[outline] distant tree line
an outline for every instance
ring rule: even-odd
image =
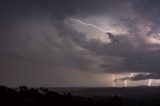
[[[33,88],[29,88],[25,86],[21,86],[18,88],[9,88],[5,86],[0,86],[0,106],[145,106],[147,105],[142,102],[139,102],[134,100],[130,100],[130,99],[118,96],[102,97],[86,97],[71,95],[73,94],[69,93],[60,94],[56,92],[48,90],[47,88],[43,88],[43,87],[37,89]]]

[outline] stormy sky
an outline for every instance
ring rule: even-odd
[[[26,85],[31,86],[62,86],[66,87],[71,86],[114,86],[124,86],[124,80],[129,81],[131,87],[141,84],[147,84],[147,80],[153,79],[157,82],[160,77],[160,31],[160,1],[156,0],[1,0],[0,3],[0,84],[12,86]],[[111,33],[118,42],[114,42],[106,33]],[[135,73],[131,78],[129,77],[131,73]],[[100,31],[98,28],[104,29]]]

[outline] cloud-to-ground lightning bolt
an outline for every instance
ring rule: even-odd
[[[124,80],[125,86],[126,88],[128,85],[128,84],[127,80]],[[131,79],[133,77],[134,73],[131,73],[131,75],[129,75],[129,79]]]
[[[128,84],[126,80],[124,80],[125,87],[127,87]]]
[[[148,84],[148,86],[151,86],[152,81],[153,80],[149,79]]]
[[[92,24],[86,23],[78,19],[72,18],[68,18],[72,21],[74,21],[84,25],[86,25],[99,30],[106,33],[107,31],[108,33],[108,31],[102,28]]]
[[[112,75],[112,87],[116,87],[115,84],[114,79],[115,81],[115,77],[113,73]]]

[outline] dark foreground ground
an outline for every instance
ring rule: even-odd
[[[143,88],[143,91],[150,92],[150,93],[143,94],[139,96],[139,95],[130,96],[120,95],[118,94],[121,93],[123,94],[124,91],[129,92],[133,91],[136,92],[140,92],[139,89],[141,90],[142,88],[126,88],[116,88],[117,89],[111,88],[98,88],[76,89],[77,92],[77,90],[83,94],[83,95],[88,92],[90,93],[88,94],[94,93],[94,95],[90,95],[90,96],[85,95],[85,96],[72,94],[67,92],[62,93],[57,93],[57,89],[49,91],[48,89],[44,88],[35,89],[33,88],[27,88],[26,86],[22,86],[18,88],[9,88],[4,86],[0,86],[0,106],[160,106],[160,93],[158,93],[159,88]],[[117,91],[116,94],[112,94],[115,96],[111,96],[111,91],[113,92]],[[96,92],[101,92],[101,95],[97,95],[96,97]],[[106,96],[107,92],[110,93],[110,96]],[[105,95],[103,97],[102,93],[102,91]],[[157,92],[154,91],[158,90],[157,91]],[[128,94],[130,93],[125,93]]]

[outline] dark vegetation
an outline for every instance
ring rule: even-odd
[[[60,94],[56,92],[48,90],[48,89],[42,87],[38,89],[33,88],[29,88],[25,86],[21,86],[18,88],[9,88],[5,86],[0,86],[0,106],[160,106],[160,98],[148,99],[142,98],[144,99],[135,99],[122,96],[107,96],[109,97],[95,96],[88,97],[73,95],[70,93],[66,93]],[[153,96],[155,95],[150,95]],[[157,93],[156,95],[158,95]]]

